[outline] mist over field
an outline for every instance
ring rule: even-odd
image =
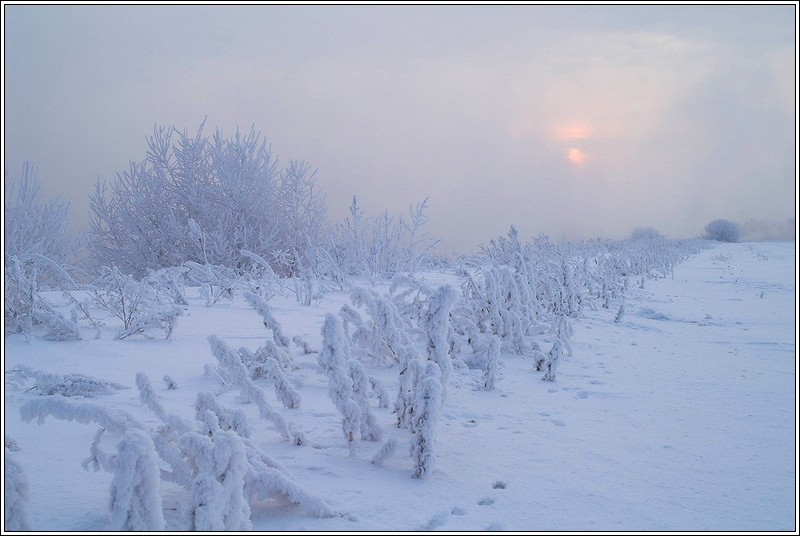
[[[710,219],[784,221],[795,213],[795,46],[793,5],[641,6],[401,6],[38,6],[5,4],[5,163],[16,177],[26,159],[38,168],[45,197],[60,195],[71,201],[70,223],[75,229],[89,224],[88,197],[96,180],[109,181],[145,156],[145,139],[157,124],[194,132],[205,117],[208,132],[221,127],[226,137],[254,125],[268,140],[283,164],[298,158],[318,169],[318,184],[326,193],[332,221],[345,217],[353,194],[368,213],[399,212],[428,197],[430,226],[444,253],[470,252],[513,224],[528,238],[544,234],[555,239],[623,238],[638,225],[652,225],[671,238],[697,237]]]

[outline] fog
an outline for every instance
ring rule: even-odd
[[[43,194],[70,199],[73,226],[88,224],[88,196],[97,180],[106,181],[145,156],[146,140],[156,123],[194,131],[206,118],[206,132],[256,128],[266,136],[282,163],[301,158],[316,167],[334,219],[343,217],[354,194],[367,213],[400,212],[428,196],[431,235],[443,239],[442,252],[469,251],[515,225],[525,237],[545,234],[553,238],[626,237],[635,226],[648,225],[673,238],[698,236],[712,219],[784,221],[796,215],[796,5],[506,6],[30,6],[4,4],[4,166],[17,177],[26,159],[38,168]]]

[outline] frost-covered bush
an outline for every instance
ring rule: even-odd
[[[61,198],[55,198],[45,202],[40,199],[40,183],[35,169],[25,161],[20,180],[12,178],[7,167],[4,171],[4,258],[16,257],[24,262],[30,259],[39,258],[46,258],[51,263],[40,265],[38,277],[40,283],[44,285],[59,285],[65,283],[63,270],[76,249],[77,240],[70,235],[67,226],[69,203]]]
[[[177,318],[183,314],[183,309],[170,303],[163,303],[156,288],[144,281],[137,281],[133,276],[124,274],[115,268],[104,267],[101,271],[101,275],[94,281],[92,293],[95,301],[102,309],[107,311],[122,322],[122,327],[115,336],[116,339],[123,339],[136,334],[141,334],[150,329],[159,329],[164,331],[165,338],[169,338],[177,322]]]
[[[543,369],[545,373],[542,379],[548,381],[555,381],[558,366],[560,362],[561,358],[565,351],[564,343],[561,338],[556,338],[551,349],[546,356],[544,363]]]
[[[258,362],[251,368],[251,372],[254,378],[264,377],[274,385],[276,395],[278,398],[287,409],[295,409],[300,407],[301,398],[299,393],[285,375],[278,362],[274,357],[267,357],[262,362]]]
[[[244,413],[240,410],[230,410],[222,407],[212,393],[202,392],[197,395],[195,406],[195,418],[200,422],[204,417],[208,410],[216,416],[218,425],[222,430],[232,430],[242,437],[246,438],[250,436],[250,430]]]
[[[353,381],[347,372],[346,365],[350,358],[349,345],[344,335],[340,322],[332,314],[326,314],[322,329],[323,342],[321,350],[317,357],[318,363],[328,377],[329,395],[333,403],[342,416],[342,428],[350,451],[354,454],[354,442],[358,437],[361,431],[361,408],[353,396]]]
[[[412,478],[423,478],[429,475],[435,460],[436,453],[435,446],[437,427],[442,401],[442,386],[440,382],[441,373],[436,363],[429,361],[426,366],[424,374],[418,384],[413,405],[414,411],[411,420],[412,437],[411,448],[411,453],[414,466],[412,473]]]
[[[448,332],[450,327],[450,313],[458,298],[456,291],[449,285],[443,285],[434,292],[428,301],[428,306],[423,319],[427,340],[428,359],[437,364],[441,372],[442,398],[446,396],[447,385],[452,374],[452,364],[449,352]]]
[[[189,509],[192,530],[203,531],[233,530],[237,531],[250,530],[252,526],[250,519],[250,507],[245,494],[245,479],[248,469],[245,447],[237,435],[217,429],[211,431],[210,436],[193,433],[184,434],[180,439],[181,448],[191,456],[197,467],[196,475],[191,486],[192,497]],[[204,417],[215,418],[210,411]]]
[[[40,394],[48,396],[58,395],[66,397],[78,397],[89,398],[100,395],[109,395],[120,389],[129,389],[125,385],[79,374],[72,374],[62,375],[49,373],[30,368],[26,365],[18,365],[4,373],[6,381],[21,387],[26,386],[32,381],[33,385],[27,389],[36,391]]]
[[[97,266],[111,266],[138,277],[144,276],[148,269],[178,266],[189,260],[202,265],[225,266],[241,275],[249,270],[253,261],[241,252],[247,250],[269,260],[275,270],[290,276],[290,268],[280,259],[305,256],[305,250],[319,242],[325,225],[325,200],[314,187],[315,180],[306,163],[291,162],[288,168],[280,170],[267,142],[254,128],[245,134],[237,130],[228,138],[219,129],[210,137],[204,135],[202,124],[194,136],[171,127],[156,127],[149,138],[145,158],[139,162],[132,162],[128,170],[120,173],[110,183],[98,183],[91,197],[91,227],[89,242],[91,254]],[[190,220],[203,232],[200,239],[190,226]]]
[[[217,337],[213,335],[208,339],[213,354],[219,362],[218,368],[222,377],[227,377],[233,386],[238,389],[243,396],[256,403],[263,418],[272,422],[284,439],[298,445],[304,444],[304,439],[302,434],[290,429],[286,422],[280,414],[276,412],[268,402],[264,393],[251,379],[249,371],[242,362],[239,353],[229,347]]]
[[[738,224],[724,219],[716,219],[705,226],[705,239],[714,240],[724,242],[738,242],[740,237],[740,229]]]
[[[25,531],[30,530],[27,512],[27,505],[29,498],[29,489],[27,479],[19,463],[10,452],[6,452],[4,458],[4,490],[3,494],[4,512],[4,530],[13,531]]]
[[[280,324],[276,321],[266,300],[252,292],[245,292],[244,296],[250,305],[255,308],[262,317],[264,326],[272,332],[275,343],[284,348],[289,348],[289,338],[283,334]]]
[[[625,311],[624,303],[622,303],[619,308],[618,311],[615,316],[614,321],[615,323],[619,323],[621,322],[623,317],[624,317]]]
[[[150,436],[144,430],[132,429],[126,432],[118,446],[118,453],[113,459],[114,472],[110,490],[110,525],[113,530],[151,531],[163,530],[165,526],[162,503],[159,490],[160,480],[159,459]]]
[[[430,238],[424,228],[428,220],[425,213],[428,202],[427,198],[409,209],[408,221],[402,215],[396,216],[390,215],[387,210],[379,217],[366,218],[354,195],[349,211],[349,215],[342,224],[338,225],[331,236],[328,247],[336,263],[345,274],[365,277],[372,283],[378,278],[389,278],[399,272],[414,273],[430,261],[430,252],[439,242]]]
[[[83,423],[95,423],[100,427],[90,448],[90,454],[83,464],[84,468],[104,469],[113,473],[111,489],[109,528],[116,530],[165,530],[160,491],[163,480],[174,483],[185,490],[183,496],[170,489],[171,497],[185,499],[179,510],[185,513],[191,528],[198,530],[250,530],[250,502],[278,496],[299,505],[315,516],[326,517],[338,515],[320,499],[308,493],[294,481],[284,468],[249,440],[244,414],[221,407],[212,394],[202,393],[195,404],[196,420],[192,422],[178,415],[167,413],[145,375],[140,373],[136,378],[142,404],[152,411],[162,423],[157,428],[149,429],[125,411],[104,405],[60,397],[35,398],[22,405],[20,413],[24,422],[38,418],[40,425],[47,416]],[[6,529],[14,526],[9,520],[9,508],[13,509],[14,523],[22,523],[19,498],[24,498],[24,483],[9,465],[7,456],[5,489]],[[101,441],[107,434],[119,439],[116,455],[103,452]],[[221,359],[229,359],[235,354],[217,339],[215,352],[227,354]],[[257,392],[244,388],[249,397],[259,403]],[[239,380],[247,377],[242,366],[237,374]],[[25,527],[24,523],[16,526],[22,531]]]
[[[353,398],[359,406],[360,410],[360,434],[362,439],[373,441],[379,441],[382,436],[382,432],[377,420],[370,407],[369,402],[369,387],[370,379],[367,375],[366,371],[362,364],[355,360],[351,359],[347,362],[348,372],[353,384]]]
[[[223,265],[200,264],[192,261],[188,261],[183,264],[187,269],[187,281],[192,285],[198,287],[207,307],[211,307],[222,300],[231,301],[236,295],[240,282],[233,270]]]
[[[485,362],[483,387],[487,390],[493,390],[495,387],[497,379],[497,373],[501,343],[500,339],[494,335],[491,340],[486,351]]]
[[[659,231],[652,227],[637,227],[631,232],[630,239],[633,240],[656,240],[663,239],[663,237]]]

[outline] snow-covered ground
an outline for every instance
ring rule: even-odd
[[[222,404],[246,411],[256,444],[284,466],[303,490],[322,499],[341,516],[320,518],[292,503],[265,501],[252,505],[252,528],[263,531],[397,531],[420,530],[469,531],[613,531],[630,530],[797,531],[796,469],[797,405],[795,287],[796,244],[790,242],[717,244],[676,267],[673,278],[645,282],[645,289],[630,285],[621,322],[613,322],[618,308],[588,310],[574,323],[573,354],[563,358],[556,382],[542,381],[530,358],[502,355],[496,390],[478,390],[479,371],[455,368],[438,425],[437,457],[433,472],[424,480],[411,479],[410,432],[395,428],[390,410],[373,407],[386,437],[397,438],[398,451],[380,467],[369,463],[382,443],[359,441],[352,456],[342,436],[341,417],[328,396],[327,379],[317,365],[316,354],[293,354],[298,367],[293,376],[303,400],[299,409],[283,409],[269,386],[263,386],[274,408],[306,435],[306,446],[285,443],[270,423],[259,418],[255,404],[240,405],[234,391],[218,396]],[[91,399],[129,412],[142,422],[156,428],[158,419],[140,404],[134,375],[146,372],[167,411],[192,419],[198,391],[219,392],[219,384],[203,373],[205,363],[216,363],[206,337],[214,333],[233,347],[259,348],[267,335],[259,315],[243,299],[206,308],[199,297],[190,302],[190,315],[180,318],[171,340],[134,338],[116,342],[109,327],[97,341],[87,332],[80,342],[52,342],[13,335],[5,338],[4,370],[20,365],[58,374],[78,373],[122,384],[131,388]],[[21,449],[13,454],[29,483],[28,517],[33,531],[102,530],[107,516],[112,474],[81,469],[98,427],[48,418],[42,424],[22,422],[19,407],[40,395],[20,384],[4,383],[4,431]],[[324,315],[350,302],[346,293],[329,293],[320,305],[299,307],[291,296],[271,300],[272,311],[288,336],[299,335],[319,349]],[[167,529],[186,530],[179,512],[182,488],[164,485],[162,491]],[[380,371],[394,396],[393,372]],[[169,391],[161,379],[171,375],[179,389]],[[105,452],[115,452],[114,440],[103,442]],[[437,283],[448,278],[431,274],[428,282]]]

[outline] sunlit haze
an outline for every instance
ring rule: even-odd
[[[651,226],[672,238],[695,237],[713,219],[776,221],[794,217],[796,208],[796,5],[515,5],[503,6],[161,5],[49,6],[4,4],[4,162],[12,176],[19,176],[24,160],[37,166],[44,196],[60,195],[70,200],[73,226],[88,225],[88,196],[97,180],[106,181],[145,156],[145,140],[157,123],[194,131],[206,117],[206,132],[256,128],[264,134],[282,163],[301,158],[318,168],[317,182],[326,192],[331,219],[343,218],[354,194],[368,214],[403,210],[428,196],[431,235],[443,239],[442,251],[469,251],[515,225],[526,238],[544,234],[554,238],[626,237],[636,226]]]

